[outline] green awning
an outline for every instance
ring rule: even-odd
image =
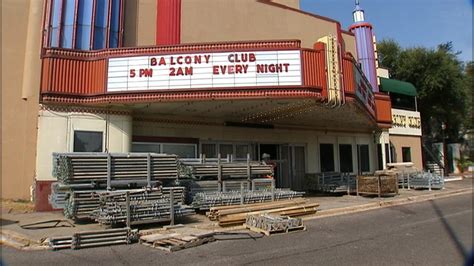
[[[415,86],[411,83],[393,79],[389,79],[381,77],[380,78],[381,84],[380,89],[385,92],[391,92],[406,95],[415,97],[417,94]]]

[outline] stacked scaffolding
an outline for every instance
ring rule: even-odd
[[[168,179],[176,179],[178,174],[177,169],[177,156],[173,155],[149,153],[114,154],[110,153],[53,153],[53,176],[59,181],[65,184],[92,184],[96,186],[105,186],[109,189],[116,185],[125,185],[129,184],[146,185],[150,187],[161,180]]]
[[[275,200],[289,199],[300,198],[304,195],[304,192],[300,192],[294,191],[287,189],[274,189],[272,190],[249,190],[237,191],[217,192],[213,192],[197,193],[194,197],[192,205],[194,208],[202,210],[207,210],[212,207],[219,206],[223,206],[269,202]]]
[[[333,172],[335,173],[321,173],[316,176],[317,180],[317,190],[319,191],[333,193],[337,193],[344,192],[348,194],[356,190],[356,175],[349,173],[339,173]]]
[[[266,175],[273,175],[273,166],[261,162],[253,161],[244,161],[238,162],[219,159],[209,161],[209,159],[205,160],[197,159],[180,159],[180,163],[185,171],[185,175],[191,175],[193,178],[198,179],[205,177],[216,177],[220,176],[222,177],[237,178]]]
[[[126,190],[118,190],[114,191],[100,190],[72,190],[65,192],[58,190],[66,195],[66,200],[64,206],[64,213],[65,217],[74,220],[95,219],[95,215],[94,212],[98,210],[100,206],[100,200],[101,196],[112,194],[121,194],[129,192],[133,194],[143,192],[143,189],[130,189]],[[184,205],[185,193],[185,189],[182,187],[161,187],[150,191],[158,191],[168,198],[168,203],[172,189],[173,191],[173,195],[174,203],[180,205]],[[55,195],[53,190],[53,194],[50,195],[50,198],[58,198],[63,197]],[[59,187],[58,184],[53,183],[56,188]]]
[[[399,186],[403,188],[422,189],[443,189],[445,181],[444,182],[444,177],[439,175],[435,173],[427,172],[417,172],[413,173],[399,174],[398,177],[398,182]]]
[[[125,228],[121,229],[113,229],[93,231],[87,231],[75,233],[73,236],[55,237],[49,238],[49,245],[53,250],[69,248],[74,249],[78,249],[92,247],[97,247],[109,245],[128,244],[132,243],[138,239],[138,230],[132,230],[129,228]]]
[[[99,194],[100,200],[100,206],[94,213],[95,220],[101,224],[107,225],[126,224],[129,226],[135,224],[153,223],[158,222],[173,221],[174,217],[179,217],[194,214],[194,210],[183,206],[177,201],[171,201],[170,197],[176,199],[174,195],[175,190],[179,196],[183,192],[183,187],[177,188],[168,188],[169,194],[160,189],[155,189],[151,190],[147,189],[122,192],[104,192]],[[183,202],[181,195],[179,201]]]

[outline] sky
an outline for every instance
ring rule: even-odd
[[[438,44],[452,41],[454,50],[462,52],[458,57],[461,61],[473,61],[473,14],[474,0],[360,0],[360,5],[365,11],[365,20],[372,24],[378,41],[385,39],[393,39],[405,48],[421,46],[431,48],[436,48]],[[341,22],[341,26],[347,30],[352,23],[352,12],[355,6],[355,0],[300,0],[300,8],[304,11],[328,17]]]

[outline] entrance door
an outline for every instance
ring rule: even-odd
[[[304,181],[305,173],[305,147],[301,146],[289,145],[285,144],[280,146],[280,177],[278,181],[278,187],[283,188],[290,188],[293,190],[303,190]]]
[[[357,157],[358,163],[358,170],[359,174],[368,174],[370,171],[370,164],[369,149],[369,145],[365,144],[358,144],[357,147],[357,151],[358,159]]]
[[[299,190],[299,191],[303,190],[305,174],[305,147],[303,146],[293,146],[291,147],[292,167],[292,177],[291,188],[294,190]]]

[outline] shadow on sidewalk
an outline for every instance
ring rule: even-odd
[[[467,248],[465,248],[463,244],[457,235],[455,231],[444,216],[443,213],[436,203],[432,200],[430,200],[430,202],[433,208],[437,215],[440,219],[446,231],[453,242],[456,248],[460,254],[464,259],[465,263],[465,265],[474,265],[474,247],[472,248],[470,252],[469,252]]]

